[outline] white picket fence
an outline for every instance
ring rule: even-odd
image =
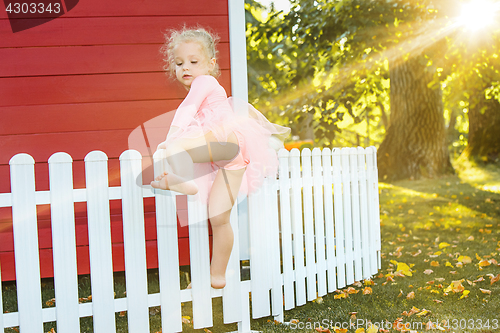
[[[21,333],[43,333],[43,322],[57,321],[57,333],[79,332],[79,318],[92,316],[94,333],[116,332],[115,312],[127,311],[128,331],[135,333],[149,332],[149,307],[161,306],[162,332],[182,332],[181,302],[192,302],[193,328],[212,327],[212,298],[222,296],[224,323],[238,323],[238,332],[251,332],[249,295],[251,291],[252,318],[274,315],[276,320],[283,321],[283,312],[375,274],[380,267],[380,233],[378,185],[375,148],[312,149],[279,151],[279,179],[266,179],[261,192],[239,199],[231,214],[231,223],[236,237],[227,272],[227,286],[222,290],[211,289],[209,274],[209,244],[207,208],[188,195],[189,236],[192,289],[180,289],[175,192],[155,190],[148,186],[139,186],[135,183],[142,171],[142,157],[138,151],[126,150],[120,157],[121,187],[108,187],[107,155],[95,150],[85,157],[86,189],[73,189],[72,159],[67,153],[56,153],[49,158],[50,191],[35,191],[34,160],[29,154],[17,154],[10,160],[12,193],[0,193],[0,207],[12,207],[15,252],[18,313],[3,313],[0,293],[0,328],[19,327]],[[36,206],[50,203],[54,269],[55,307],[42,309]],[[74,202],[87,202],[92,302],[78,304]],[[114,298],[111,245],[109,200],[122,199],[126,286],[126,298]],[[143,198],[155,196],[160,293],[148,294],[147,283]],[[240,263],[241,259],[250,260],[251,280],[241,281]],[[162,156],[155,156],[155,175],[164,170]]]

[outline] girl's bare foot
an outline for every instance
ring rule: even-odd
[[[166,190],[171,190],[188,195],[194,195],[198,192],[198,188],[193,180],[188,181],[183,178],[172,173],[163,172],[160,176],[156,177],[154,181],[151,182],[151,187]]]
[[[153,188],[156,188],[166,190],[170,190],[169,186],[168,185],[167,177],[166,177],[168,173],[167,172],[163,172],[160,176],[156,177],[155,180],[150,183]]]
[[[226,281],[225,276],[221,276],[211,275],[211,284],[212,288],[217,289],[221,289],[225,287],[226,283]]]

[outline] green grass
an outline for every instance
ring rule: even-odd
[[[364,329],[368,320],[374,323],[393,323],[401,317],[403,323],[415,323],[413,328],[419,332],[425,331],[425,323],[447,321],[452,332],[494,332],[500,330],[500,281],[490,284],[490,276],[497,276],[500,270],[494,261],[500,261],[500,167],[470,165],[456,168],[459,174],[440,178],[380,184],[381,231],[382,235],[382,267],[378,275],[373,278],[372,294],[363,295],[364,285],[352,287],[358,291],[338,300],[338,292],[324,296],[318,300],[285,312],[285,321],[298,320],[299,324],[292,326],[274,323],[272,317],[252,320],[252,329],[264,332],[317,332],[313,329],[321,324],[359,322]],[[236,324],[226,326],[222,322],[221,298],[213,300],[214,312],[214,327],[210,328],[213,333],[238,330]],[[3,286],[3,304],[6,311],[16,311],[15,284],[6,282]],[[183,313],[190,322],[184,324],[184,332],[204,332],[192,328],[192,314],[190,302],[182,305]],[[115,275],[115,297],[125,297],[125,283],[123,273]],[[160,316],[158,308],[150,308],[151,333],[160,331]],[[49,280],[43,280],[42,304],[54,297],[53,283]],[[90,296],[90,280],[88,276],[81,276],[79,289],[80,297],[84,298]],[[158,277],[153,269],[148,275],[150,293],[158,292]],[[411,267],[411,276],[397,276],[397,263],[404,263]],[[444,291],[453,281],[458,281],[468,293],[450,291],[446,296]],[[116,314],[117,332],[126,332],[126,315]],[[92,332],[92,318],[81,318],[81,332]],[[466,263],[461,267],[457,265],[459,256],[471,257],[471,263]],[[403,311],[410,312],[413,306],[420,311],[410,316],[403,315]],[[55,323],[46,323],[44,328],[47,333],[52,327],[57,331]],[[491,261],[490,266],[480,267],[480,260]],[[185,288],[187,281],[181,273],[181,288]],[[425,274],[425,270],[432,270],[432,274]],[[422,314],[423,309],[428,311],[427,315]],[[16,332],[12,328],[4,332]],[[414,298],[406,297],[413,292]],[[489,328],[484,326],[489,319]],[[347,332],[356,332],[353,327]],[[389,332],[398,332],[394,328]],[[424,326],[419,328],[421,322]]]

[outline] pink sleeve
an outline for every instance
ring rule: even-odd
[[[205,99],[215,88],[218,84],[218,81],[213,76],[207,75],[202,75],[194,79],[188,94],[177,109],[172,122],[170,126],[175,126],[185,130],[193,120],[195,121],[194,117]]]

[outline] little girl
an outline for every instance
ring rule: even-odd
[[[159,144],[158,149],[166,149],[167,160],[173,172],[165,172],[150,183],[152,187],[167,190],[172,190],[189,195],[197,195],[198,199],[208,204],[208,214],[212,228],[213,240],[212,260],[210,270],[212,288],[223,288],[226,283],[225,274],[228,261],[232,250],[234,236],[230,223],[230,213],[237,195],[252,193],[262,185],[264,177],[277,173],[278,165],[276,150],[270,147],[270,141],[279,139],[280,147],[283,147],[283,141],[290,133],[290,128],[270,123],[262,114],[247,103],[243,103],[245,110],[234,110],[232,98],[228,98],[225,90],[216,79],[220,72],[217,62],[216,37],[203,29],[185,29],[166,34],[166,42],[161,50],[164,55],[166,64],[164,68],[188,90],[188,94],[177,109],[165,142]]]

